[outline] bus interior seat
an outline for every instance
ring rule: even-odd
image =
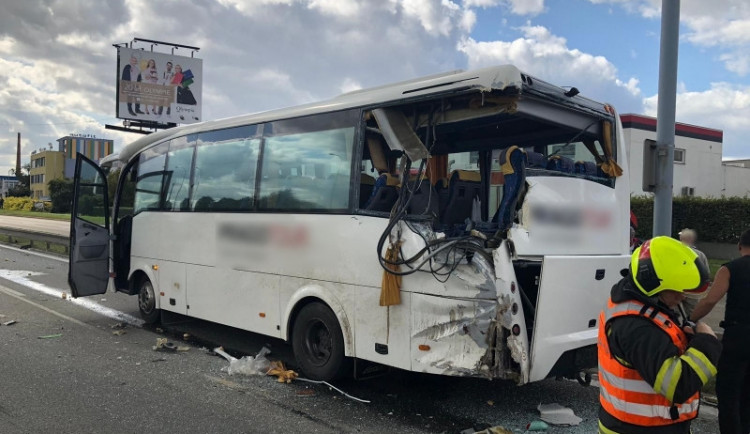
[[[441,216],[444,211],[446,205],[447,205],[449,193],[449,182],[447,178],[440,178],[435,182],[434,187],[437,194],[438,202],[438,215]]]
[[[440,216],[441,223],[448,224],[462,223],[471,216],[474,197],[481,197],[481,177],[480,173],[476,171],[460,170],[454,170],[451,174],[449,184],[449,190],[448,199],[445,208]]]
[[[546,169],[566,173],[573,173],[574,167],[574,163],[572,159],[559,155],[554,155],[549,158]]]
[[[407,209],[407,214],[422,215],[426,215],[431,217],[436,220],[439,215],[439,208],[438,195],[434,188],[430,183],[429,179],[424,176],[419,179],[415,177],[409,181],[408,187],[413,193]]]
[[[532,168],[536,168],[547,169],[547,160],[545,156],[541,153],[532,151],[526,151],[527,159],[527,167]]]
[[[399,190],[399,181],[397,177],[387,173],[382,173],[375,182],[375,183],[372,195],[366,204],[365,209],[373,211],[390,211],[398,198]]]
[[[575,168],[574,172],[588,176],[594,177],[598,176],[597,170],[597,166],[594,162],[588,161],[577,161],[575,164]]]
[[[507,168],[506,164],[508,164],[512,170],[511,174],[509,170],[504,176],[503,191],[502,198],[492,221],[497,222],[499,231],[505,231],[510,227],[515,218],[515,213],[518,201],[525,187],[526,167],[528,164],[528,152],[523,152],[520,148],[514,147],[504,149],[500,156],[499,163],[503,169]],[[510,150],[510,156],[507,155]]]
[[[360,180],[359,203],[359,208],[364,208],[366,203],[370,198],[372,194],[374,187],[375,182],[375,178],[369,175],[362,173]]]

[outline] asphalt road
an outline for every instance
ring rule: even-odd
[[[550,427],[549,433],[596,432],[597,387],[583,387],[572,381],[548,380],[521,387],[505,382],[455,378],[392,371],[370,380],[341,380],[334,384],[351,395],[372,402],[364,404],[347,398],[328,387],[299,381],[284,385],[267,376],[231,376],[222,370],[229,363],[205,349],[221,344],[235,355],[254,354],[265,344],[273,351],[269,357],[293,364],[289,346],[284,342],[208,323],[176,318],[172,324],[156,329],[139,327],[135,298],[116,293],[76,300],[68,298],[66,260],[0,246],[0,323],[16,319],[16,324],[0,327],[0,433],[116,433],[153,432],[176,433],[313,432],[410,433],[433,432],[457,433],[474,425],[500,425],[522,433],[527,423],[538,419],[537,404],[555,402],[573,409],[583,420],[578,427]],[[708,417],[695,422],[693,433],[718,433],[715,415],[707,409]],[[188,351],[169,353],[152,350],[158,337],[189,347]],[[112,327],[120,323],[128,324],[120,336]]]

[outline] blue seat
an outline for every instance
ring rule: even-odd
[[[541,153],[536,152],[532,151],[526,151],[527,161],[527,167],[532,168],[538,168],[545,169],[547,166],[547,160],[545,156]]]
[[[572,159],[559,155],[554,155],[549,158],[547,164],[546,169],[566,173],[574,173],[574,167],[575,165]]]

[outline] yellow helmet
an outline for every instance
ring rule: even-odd
[[[710,279],[708,270],[691,248],[670,237],[660,235],[645,242],[635,250],[631,257],[630,273],[637,287],[647,296],[651,297],[666,289],[679,292],[700,293],[706,290]]]

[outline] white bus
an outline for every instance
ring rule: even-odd
[[[162,314],[176,313],[290,341],[300,369],[311,379],[330,379],[347,371],[355,359],[413,371],[445,375],[511,379],[519,385],[553,376],[574,377],[596,366],[597,316],[629,258],[629,188],[626,157],[619,118],[612,107],[581,97],[576,88],[558,88],[507,65],[466,72],[458,71],[345,94],[325,102],[168,129],[145,136],[125,146],[117,156],[123,165],[110,216],[105,175],[95,164],[78,154],[71,236],[69,281],[74,297],[105,293],[111,278],[115,290],[137,296],[140,311],[146,322],[157,322]],[[381,292],[386,300],[399,294],[400,300],[381,307]]]

